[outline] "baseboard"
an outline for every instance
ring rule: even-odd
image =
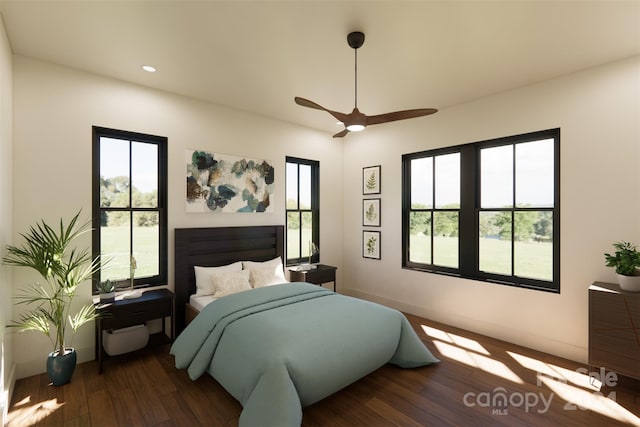
[[[31,359],[24,359],[19,363],[15,363],[16,371],[16,378],[19,379],[25,378],[41,374],[46,372],[46,366],[47,354],[44,350],[42,353],[33,354]],[[95,360],[95,345],[84,346],[86,347],[72,346],[76,349],[77,355],[77,362],[78,364]]]
[[[341,289],[341,293],[377,303],[414,315],[462,329],[477,333],[564,358],[586,364],[587,360],[587,348],[556,340],[537,334],[529,332],[525,334],[520,330],[503,325],[464,316],[463,314],[431,310],[427,311],[421,307],[382,297],[358,290],[352,289]]]
[[[0,396],[0,423],[3,427],[8,421],[8,413],[11,402],[16,380],[16,368],[15,364],[12,364],[6,383],[5,382],[4,396]]]

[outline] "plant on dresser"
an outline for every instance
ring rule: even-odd
[[[106,303],[115,301],[115,282],[110,280],[106,280],[106,281],[98,283],[96,287],[99,293],[100,297],[100,302]]]
[[[606,266],[610,267],[614,267],[617,275],[617,279],[621,289],[628,291],[640,292],[640,270],[637,268],[640,267],[640,254],[635,245],[629,242],[621,241],[613,244],[616,250],[613,254],[605,253]]]

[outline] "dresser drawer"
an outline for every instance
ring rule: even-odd
[[[100,316],[96,322],[96,354],[99,362],[98,367],[99,372],[103,373],[103,358],[104,354],[103,341],[103,331],[111,329],[118,329],[138,325],[151,320],[165,318],[169,317],[171,328],[171,333],[170,337],[173,341],[175,334],[174,303],[174,295],[169,289],[157,289],[143,292],[140,297],[132,299],[123,299],[117,298],[114,302],[105,304],[96,302],[96,309]],[[164,335],[165,329],[165,323],[163,320],[162,325],[162,332]]]
[[[172,311],[172,301],[169,299],[166,300],[152,301],[126,305],[119,307],[108,308],[102,311],[104,314],[101,320],[103,329],[116,329],[127,326],[144,323],[146,321],[170,316]]]

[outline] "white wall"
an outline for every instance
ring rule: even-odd
[[[6,34],[3,20],[0,14],[0,259],[6,254],[5,246],[12,243],[12,99],[12,52]],[[12,338],[7,332],[5,327],[12,315],[12,289],[11,282],[12,278],[10,269],[0,263],[0,424],[4,425],[6,418],[9,402],[10,392],[15,381],[12,355],[13,351]]]
[[[322,262],[337,265],[340,288],[359,296],[377,300],[412,313],[577,360],[586,360],[587,330],[587,286],[594,280],[614,281],[613,272],[603,266],[603,254],[614,240],[626,239],[640,243],[640,171],[640,61],[637,57],[444,110],[434,116],[373,127],[336,143],[330,135],[174,95],[21,57],[13,56],[13,174],[7,174],[3,159],[0,183],[11,182],[13,191],[13,227],[3,208],[12,204],[3,190],[0,231],[13,230],[13,237],[41,218],[54,221],[72,215],[80,208],[89,216],[91,199],[91,125],[96,125],[169,137],[169,287],[173,287],[173,228],[284,223],[284,159],[287,154],[321,161],[321,192]],[[544,129],[561,127],[561,294],[552,294],[405,270],[401,269],[401,154]],[[190,148],[273,159],[277,171],[275,213],[239,215],[185,214],[184,209],[184,151]],[[382,261],[364,260],[361,254],[361,167],[382,164]],[[51,347],[40,335],[23,333],[12,336],[18,378],[44,372],[44,356]],[[74,340],[81,361],[93,359],[93,329],[87,325]],[[4,126],[11,123],[3,109],[0,149],[11,151]],[[15,269],[14,284],[25,283],[35,278]],[[80,304],[90,301],[89,283],[81,291]],[[10,68],[11,58],[2,57],[1,69]],[[3,106],[7,88],[2,80]],[[617,179],[615,190],[611,190],[611,180]]]
[[[91,211],[91,126],[95,125],[168,137],[169,179],[169,288],[173,289],[173,229],[181,227],[200,227],[284,224],[285,214],[284,164],[286,155],[319,160],[321,165],[321,194],[322,262],[338,266],[339,278],[342,271],[342,145],[334,143],[330,135],[226,108],[21,57],[14,56],[14,165],[13,177],[14,205],[14,235],[41,218],[55,222],[61,217],[69,218],[81,208],[88,219]],[[275,213],[269,214],[187,214],[184,207],[186,169],[184,152],[188,149],[201,149],[221,153],[273,160],[276,170]],[[38,335],[25,333],[14,336],[14,357],[18,364],[17,374],[20,378],[44,371],[44,361],[49,349],[48,341]],[[94,330],[85,325],[74,341],[81,362],[94,359]],[[79,302],[86,303],[90,300],[90,284],[86,283],[80,292]],[[17,283],[24,283],[32,277],[17,269],[13,272]]]
[[[579,361],[586,361],[588,332],[588,286],[594,281],[615,281],[613,270],[605,267],[603,253],[610,250],[612,242],[622,239],[640,243],[640,56],[482,99],[441,111],[434,116],[377,126],[345,138],[344,165],[344,248],[345,282],[351,294],[379,301],[418,315]],[[401,158],[402,154],[546,129],[561,127],[561,294],[554,294],[401,269]],[[382,261],[363,259],[361,247],[361,167],[382,165]],[[425,106],[429,106],[429,94],[424,94]]]

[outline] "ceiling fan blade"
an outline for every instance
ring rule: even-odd
[[[306,107],[320,110],[325,111],[332,115],[335,118],[343,123],[348,120],[349,115],[347,114],[331,110],[328,109],[314,102],[304,98],[299,97],[295,97],[294,100],[297,104]]]
[[[346,136],[349,132],[349,130],[345,129],[344,130],[334,135],[333,134],[333,138],[340,138]]]
[[[419,109],[405,110],[370,116],[367,116],[367,125],[372,125],[413,118],[420,117],[433,114],[439,110],[432,108],[425,108],[423,109]]]
[[[320,105],[314,102],[304,98],[299,97],[295,97],[294,99],[296,103],[297,104],[305,107],[317,109],[326,111],[326,109]]]

